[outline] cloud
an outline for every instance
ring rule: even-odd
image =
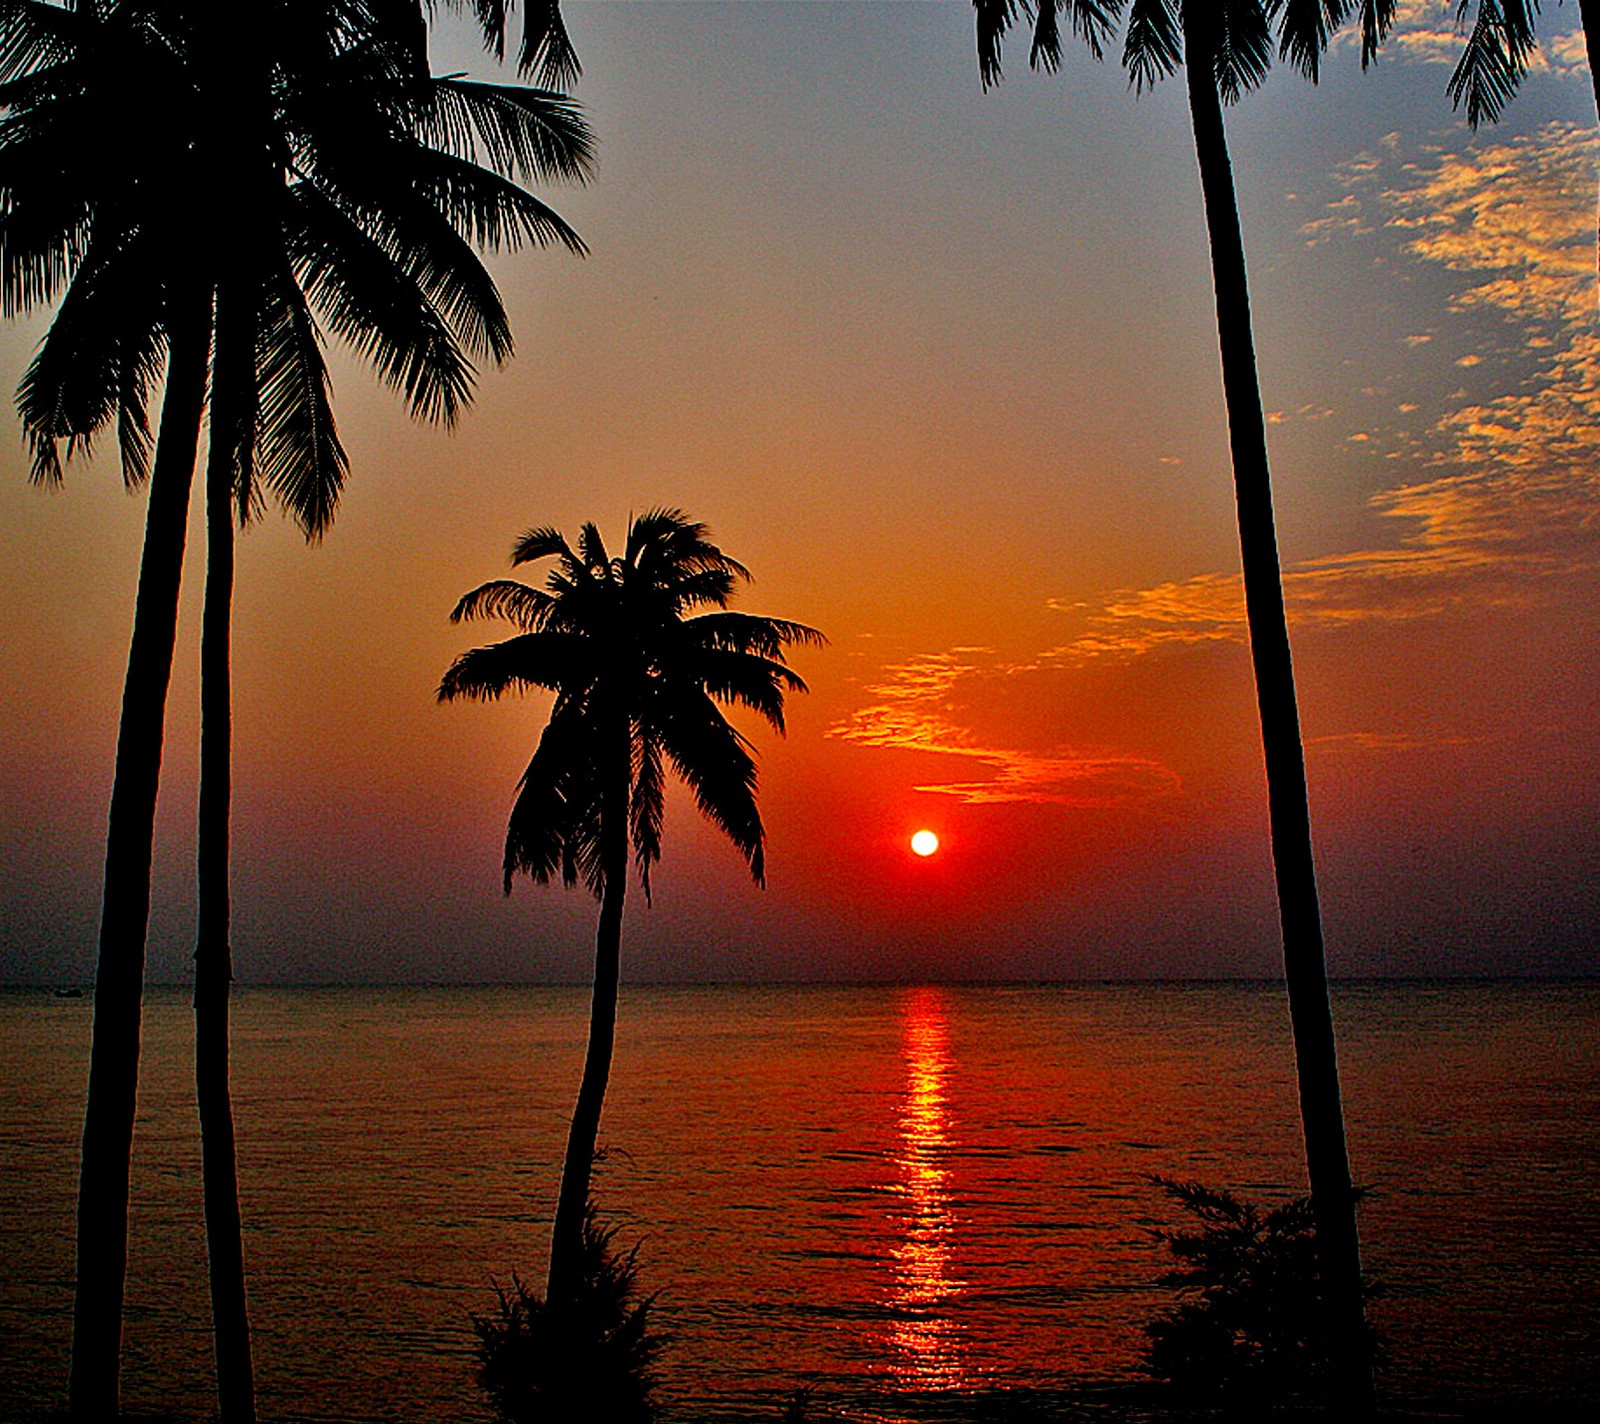
[[[936,781],[914,786],[916,791],[952,796],[974,805],[1023,802],[1067,805],[1084,808],[1141,808],[1178,796],[1182,789],[1178,775],[1154,759],[1102,749],[1058,748],[1043,752],[987,745],[965,725],[970,701],[985,682],[1009,677],[1022,669],[997,663],[981,664],[971,659],[990,650],[970,649],[922,655],[885,669],[882,682],[866,689],[876,702],[856,710],[830,728],[826,735],[866,747],[923,753],[955,759],[983,775],[980,779]]]
[[[1569,322],[1594,310],[1596,167],[1600,141],[1592,129],[1568,123],[1551,123],[1529,136],[1438,154],[1429,165],[1408,165],[1403,180],[1378,194],[1390,228],[1413,234],[1403,246],[1408,254],[1466,274],[1488,274],[1485,280],[1471,283],[1453,299],[1458,310],[1489,306],[1523,319]]]
[[[1450,412],[1439,422],[1434,463],[1498,467],[1535,474],[1546,491],[1552,475],[1563,474],[1586,499],[1595,494],[1593,472],[1600,463],[1600,334],[1596,328],[1596,198],[1600,141],[1591,129],[1554,123],[1520,140],[1444,154],[1410,183],[1381,193],[1393,226],[1411,234],[1403,247],[1409,256],[1463,274],[1466,280],[1451,302],[1457,311],[1497,313],[1518,332],[1518,346],[1533,366],[1515,390]]]
[[[1307,753],[1352,751],[1358,752],[1401,753],[1416,751],[1430,751],[1442,746],[1457,746],[1470,745],[1479,739],[1464,736],[1420,737],[1404,732],[1354,731],[1308,738],[1305,742]]]
[[[1572,575],[1600,569],[1600,333],[1596,318],[1595,200],[1600,141],[1591,130],[1557,123],[1511,142],[1432,150],[1422,162],[1404,162],[1393,149],[1343,164],[1335,178],[1345,193],[1328,208],[1335,225],[1315,232],[1361,238],[1382,226],[1406,258],[1460,274],[1450,307],[1458,315],[1491,312],[1510,326],[1515,359],[1472,353],[1454,359],[1454,366],[1491,373],[1513,388],[1484,402],[1463,402],[1439,415],[1412,456],[1426,476],[1372,496],[1368,507],[1403,530],[1394,544],[1295,563],[1283,575],[1287,616],[1299,629],[1423,618],[1464,607],[1524,606],[1562,596]],[[1087,616],[1084,631],[1050,656],[1069,661],[1245,638],[1244,601],[1239,575],[1209,573],[1151,588],[1118,590]],[[1401,340],[1423,360],[1433,337],[1416,333]]]
[[[1379,54],[1394,57],[1403,62],[1432,65],[1456,65],[1465,46],[1466,30],[1456,24],[1457,0],[1398,0],[1392,25]],[[1528,68],[1531,73],[1583,74],[1587,78],[1587,51],[1581,27],[1542,38],[1540,45],[1529,57]],[[1334,37],[1333,44],[1341,48],[1359,48],[1361,42],[1360,7],[1356,7],[1354,18]],[[1537,23],[1559,23],[1563,16],[1556,16]],[[1475,18],[1475,9],[1468,12],[1468,20]]]
[[[1458,366],[1501,395],[1475,402],[1459,389],[1404,448],[1412,478],[1370,497],[1368,507],[1395,535],[1377,545],[1296,562],[1282,576],[1287,617],[1298,633],[1435,618],[1455,611],[1537,606],[1577,595],[1575,577],[1600,571],[1600,322],[1596,316],[1595,199],[1600,138],[1572,124],[1557,124],[1508,142],[1428,147],[1408,158],[1394,142],[1341,166],[1335,178],[1343,193],[1313,240],[1385,241],[1403,259],[1457,275],[1456,287],[1435,328],[1398,337],[1411,358],[1459,379]],[[1181,793],[1178,775],[1157,761],[1093,749],[1029,751],[994,745],[970,731],[975,700],[984,682],[1031,673],[1067,673],[1091,660],[1241,642],[1247,637],[1242,581],[1235,572],[1209,572],[1148,587],[1120,589],[1095,602],[1051,600],[1079,626],[1075,636],[1026,664],[999,665],[984,649],[929,655],[886,669],[869,705],[836,724],[829,734],[862,745],[933,753],[982,767],[985,778],[919,786],[972,802],[1053,801],[1082,805],[1143,805]],[[1402,752],[1427,743],[1391,731],[1350,733],[1317,744],[1329,751]],[[1485,313],[1503,322],[1510,336],[1481,353],[1460,354],[1460,327],[1481,328]],[[1327,407],[1310,405],[1269,415],[1273,424],[1327,419]],[[1419,407],[1408,400],[1396,412],[1412,416]]]
[[[1525,607],[1562,595],[1573,572],[1600,568],[1600,532],[1592,478],[1587,493],[1562,474],[1535,478],[1516,473],[1442,477],[1380,493],[1372,502],[1378,513],[1414,526],[1396,547],[1359,550],[1300,562],[1285,570],[1283,583],[1287,620],[1296,629],[1333,629],[1361,623],[1392,623],[1437,616],[1460,608]],[[1243,641],[1247,635],[1242,578],[1237,574],[1209,573],[1149,588],[1120,590],[1088,617],[1085,632],[1047,655],[1052,661],[1080,661],[1107,655],[1138,656],[1166,647]]]
[[[1393,57],[1405,62],[1424,64],[1455,64],[1464,45],[1464,37],[1456,28],[1454,21],[1456,6],[1453,0],[1398,0],[1392,25],[1380,51],[1380,57]],[[1335,48],[1360,50],[1361,42],[1361,7],[1356,7],[1352,18],[1334,37],[1332,43]]]

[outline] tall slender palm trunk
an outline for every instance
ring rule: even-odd
[[[553,1304],[573,1300],[581,1286],[583,1226],[588,1200],[596,1142],[613,1053],[620,972],[621,933],[628,866],[629,809],[631,748],[625,748],[619,771],[606,791],[602,812],[604,851],[604,888],[598,924],[590,1025],[584,1071],[571,1123],[552,1234],[547,1300]]]
[[[1598,111],[1600,111],[1600,0],[1579,0],[1579,12],[1585,39],[1587,57],[1591,74],[1592,85]],[[1600,232],[1600,216],[1597,216],[1597,232]]]
[[[153,471],[120,723],[109,819],[87,1101],[82,1145],[77,1224],[77,1272],[69,1395],[72,1412],[78,1419],[113,1420],[119,1405],[120,1348],[126,1266],[129,1183],[137,1094],[143,983],[154,825],[190,495],[205,397],[209,343],[210,292],[198,288],[180,298],[170,324],[167,378]]]
[[[1356,1204],[1348,1159],[1311,837],[1305,769],[1276,538],[1264,422],[1256,367],[1241,230],[1211,49],[1193,3],[1185,5],[1185,69],[1210,241],[1222,366],[1235,482],[1248,625],[1266,765],[1271,833],[1309,1181],[1316,1225],[1319,1269],[1328,1318],[1335,1398],[1347,1415],[1371,1411],[1373,1396],[1371,1354],[1365,1322]]]
[[[1587,56],[1591,72],[1592,84],[1598,107],[1600,109],[1600,0],[1579,0],[1578,8],[1585,39]]]
[[[215,369],[206,487],[207,567],[202,623],[200,791],[198,821],[198,909],[194,992],[196,1088],[202,1152],[202,1188],[220,1415],[223,1424],[254,1424],[255,1404],[230,1084],[229,1005],[232,974],[230,931],[231,688],[230,673],[231,611],[234,576],[234,528],[239,442],[243,437],[244,393],[254,379],[253,332],[244,305],[232,306],[226,285],[218,292]]]

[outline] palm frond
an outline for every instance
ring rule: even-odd
[[[594,174],[596,141],[579,105],[563,93],[449,77],[431,81],[432,102],[421,133],[426,142],[447,148],[457,156],[476,161],[480,153],[495,173],[525,181],[586,183]]]
[[[781,662],[746,653],[721,650],[703,650],[687,662],[685,672],[689,679],[715,701],[747,708],[760,716],[781,735],[785,731],[784,706],[786,693],[807,691],[802,679]]]
[[[532,74],[550,88],[568,89],[581,74],[581,65],[566,29],[558,0],[523,0],[523,29],[518,68],[523,75]],[[514,7],[505,0],[470,0],[471,8],[478,22],[485,50],[500,61],[505,55],[510,13]],[[441,0],[456,12],[465,8],[469,0]],[[439,0],[427,0],[430,11]]]
[[[505,52],[505,35],[508,16],[505,0],[472,0],[472,7],[479,22],[485,49],[498,60],[503,60]],[[462,0],[450,0],[451,8],[457,10],[463,8]],[[428,0],[428,8],[432,10],[437,0]]]
[[[1236,103],[1244,94],[1263,83],[1270,70],[1273,52],[1267,14],[1260,0],[1214,0],[1214,6],[1207,9],[1213,58],[1218,94],[1224,104]]]
[[[564,22],[559,0],[524,0],[523,32],[519,63],[520,73],[535,76],[544,87],[559,90],[569,90],[581,75],[582,66]]]
[[[397,270],[407,276],[449,326],[452,341],[498,365],[511,358],[514,342],[498,288],[469,241],[425,184],[364,194],[360,207],[348,211],[373,238]]]
[[[1359,0],[1271,0],[1267,7],[1269,15],[1276,9],[1280,12],[1279,55],[1314,83],[1319,80],[1321,60],[1336,34],[1350,17]],[[1360,0],[1361,61],[1363,69],[1369,67],[1394,21],[1397,0]]]
[[[517,250],[525,240],[540,246],[559,244],[579,257],[589,254],[582,237],[550,206],[518,185],[468,161],[448,154],[431,152],[419,165],[416,188],[431,202],[457,232],[476,245],[489,250]]]
[[[559,876],[568,887],[582,880],[596,896],[603,892],[599,821],[595,808],[599,800],[599,780],[593,745],[593,732],[577,702],[558,704],[523,775],[509,817],[503,857],[503,887],[509,895],[515,873],[528,874],[539,884]]]
[[[449,667],[437,691],[438,700],[495,700],[509,692],[537,688],[571,694],[592,684],[596,671],[593,652],[583,639],[563,631],[542,629],[521,634],[508,640],[464,652]]]
[[[1017,0],[974,0],[976,40],[981,82],[986,89],[999,83],[1003,76],[1003,40],[1017,17]]]
[[[1497,120],[1520,84],[1537,43],[1534,20],[1538,8],[1536,0],[1479,0],[1476,20],[1446,90],[1455,107],[1465,107],[1467,120],[1472,127]],[[1460,0],[1457,23],[1464,23],[1469,0]]]
[[[1083,42],[1097,61],[1103,60],[1106,45],[1112,40],[1126,0],[1035,0],[1037,11],[1033,49],[1030,58],[1033,65],[1053,71],[1060,62],[1059,25],[1055,17],[1058,7],[1067,13],[1072,30]],[[1046,36],[1054,52],[1052,58],[1047,52]]]
[[[704,522],[692,520],[681,508],[658,506],[632,518],[629,527],[625,556],[630,563],[636,563],[639,551],[648,545],[659,544],[677,539],[700,541],[708,539],[711,530]]]
[[[583,563],[591,572],[602,573],[608,570],[610,560],[597,525],[590,521],[583,524],[579,534],[578,550]]]
[[[451,425],[471,396],[475,369],[445,320],[420,288],[359,225],[309,184],[299,183],[290,186],[286,238],[299,281],[335,332],[375,366],[383,380],[405,395],[415,413]]]
[[[1319,79],[1321,59],[1333,36],[1346,20],[1353,0],[1276,0],[1279,16],[1279,53],[1281,58],[1292,64],[1308,79],[1314,83]]]
[[[1029,60],[1031,67],[1053,73],[1060,67],[1062,55],[1060,15],[1065,12],[1072,31],[1083,41],[1095,59],[1101,60],[1126,0],[1019,0],[973,0],[980,76],[986,89],[1003,79],[1003,43],[1020,10],[1033,21]]]
[[[330,383],[316,325],[299,286],[286,270],[276,287],[257,335],[256,381],[259,394],[255,471],[311,540],[320,538],[334,517],[348,471],[348,460],[338,435],[332,407]]]
[[[564,537],[552,527],[542,526],[525,531],[514,543],[511,562],[516,566],[548,557],[556,557],[570,567],[581,568],[581,562]]]
[[[74,56],[83,40],[87,17],[59,5],[41,3],[37,0],[4,0],[0,5],[0,81],[8,81],[69,59]]]
[[[1125,36],[1122,62],[1138,92],[1173,74],[1183,61],[1183,30],[1178,8],[1179,0],[1130,0],[1128,23]]]
[[[36,156],[6,146],[5,126],[0,123],[0,313],[6,320],[55,301],[71,280],[89,245],[93,209],[85,192],[73,185],[53,182],[27,162]],[[102,240],[108,244],[114,240],[107,231]],[[105,221],[97,226],[109,229],[114,223]],[[48,164],[47,153],[38,156]]]
[[[159,375],[163,352],[157,333],[151,331],[141,345],[122,366],[119,382],[117,425],[120,462],[125,485],[130,489],[142,486],[148,478],[154,445],[148,417],[148,392]]]
[[[678,776],[691,788],[700,812],[727,835],[745,858],[756,883],[764,885],[764,831],[756,801],[758,774],[747,740],[733,728],[705,692],[686,688],[663,689],[662,704],[655,709],[663,749]]]
[[[1395,19],[1397,0],[1362,0],[1362,68],[1366,69],[1376,57],[1380,43],[1385,38]]]
[[[630,833],[634,851],[635,863],[647,904],[651,901],[651,867],[660,860],[665,810],[665,779],[661,744],[653,728],[636,721],[632,735],[634,758],[632,772],[632,794],[630,806]]]
[[[449,619],[453,623],[495,617],[513,622],[526,631],[535,631],[545,625],[555,602],[549,594],[514,580],[500,579],[487,582],[463,596],[452,611]]]
[[[141,443],[148,394],[158,376],[165,345],[162,330],[163,273],[149,242],[112,234],[93,243],[17,390],[17,408],[29,438],[34,481],[53,485],[62,478],[58,442],[67,441],[69,456],[90,453],[97,435],[114,421],[118,427],[126,481],[137,485],[147,473],[148,433]]]
[[[813,627],[792,621],[731,611],[697,615],[683,624],[685,635],[700,647],[744,653],[781,660],[786,647],[793,645],[820,647],[827,645],[826,636]]]

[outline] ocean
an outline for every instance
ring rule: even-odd
[[[1269,1204],[1304,1192],[1287,1009],[1276,985],[1234,984],[624,988],[597,1184],[601,1212],[638,1256],[660,1322],[675,1336],[661,1367],[674,1419],[775,1417],[787,1393],[811,1384],[818,1404],[872,1420],[919,1419],[938,1404],[1005,1391],[1090,1391],[1138,1378],[1143,1324],[1172,1300],[1157,1282],[1169,1263],[1151,1229],[1181,1219],[1152,1176],[1199,1180]],[[473,1378],[471,1316],[492,1310],[494,1282],[541,1281],[567,1118],[582,1062],[588,992],[572,988],[368,988],[238,990],[235,1001],[234,1087],[260,1406],[268,1421],[459,1420],[485,1416]],[[1445,1405],[1512,1399],[1547,1407],[1600,1402],[1600,983],[1343,983],[1334,989],[1345,1097],[1367,1266],[1384,1290],[1372,1311],[1388,1342],[1382,1385],[1405,1398]],[[75,1180],[91,1003],[17,989],[0,996],[0,1397],[13,1410],[56,1405],[64,1390],[70,1330]],[[199,1418],[214,1410],[187,995],[157,988],[148,995],[135,1162],[123,1390],[129,1409]]]

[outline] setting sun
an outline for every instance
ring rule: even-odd
[[[923,829],[916,832],[911,838],[910,844],[912,849],[918,856],[927,857],[935,853],[939,847],[939,840],[936,834],[930,830]]]

